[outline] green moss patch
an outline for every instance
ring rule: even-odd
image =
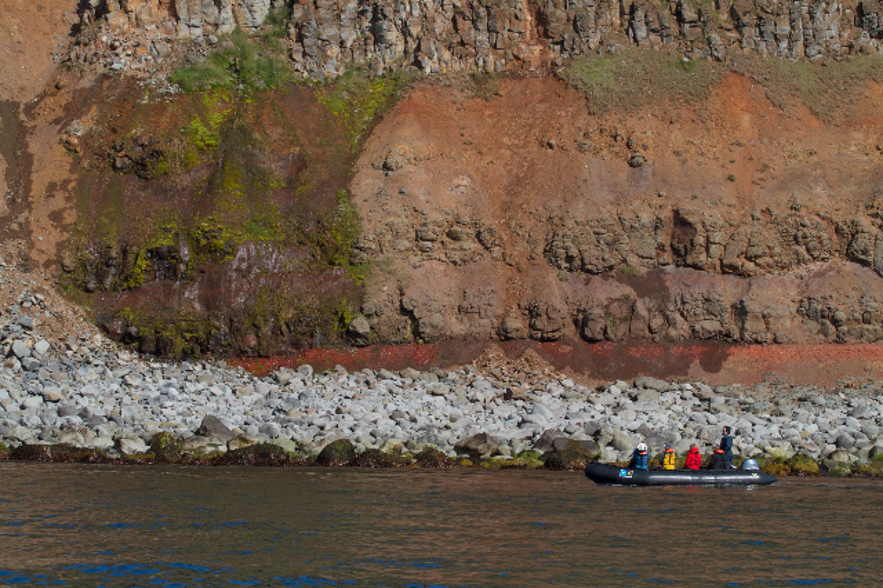
[[[776,477],[780,477],[787,476],[791,475],[791,468],[787,464],[779,462],[773,462],[762,466],[761,471]]]
[[[443,452],[435,448],[427,447],[422,450],[415,458],[415,462],[418,467],[427,468],[448,469],[458,466],[455,461]]]
[[[708,98],[716,85],[726,76],[734,73],[745,76],[764,88],[771,101],[786,109],[797,100],[822,119],[830,120],[842,108],[854,102],[861,95],[855,90],[870,81],[883,82],[883,60],[875,56],[856,56],[849,60],[820,63],[812,63],[776,58],[764,58],[754,54],[741,55],[736,62],[721,63],[705,60],[687,60],[661,52],[630,48],[615,55],[590,55],[574,59],[559,73],[567,82],[586,93],[593,110],[599,114],[613,109],[628,110],[663,100],[675,102],[696,103]]]
[[[329,211],[319,223],[318,229],[302,236],[302,240],[308,241],[315,257],[322,264],[338,267],[349,267],[353,244],[360,233],[360,221],[358,215],[349,198],[348,193],[344,190],[338,190],[336,194],[337,206]]]
[[[587,463],[588,463],[598,456],[578,441],[570,440],[561,448],[549,451],[542,455],[541,459],[547,469],[564,470],[575,470],[584,469]]]
[[[170,433],[166,432],[161,432],[154,435],[150,444],[150,451],[154,456],[154,460],[159,463],[176,463],[180,460],[181,452],[182,440]]]
[[[613,109],[633,109],[661,99],[691,101],[698,101],[709,96],[713,85],[721,81],[726,73],[726,66],[705,60],[684,62],[680,57],[674,57],[662,52],[647,51],[631,48],[615,55],[587,56],[574,59],[560,72],[564,79],[587,94],[593,110],[598,114]]]
[[[209,216],[198,223],[189,233],[190,237],[191,250],[194,256],[193,263],[199,263],[203,261],[225,261],[231,258],[238,243],[242,238],[216,216]]]
[[[317,90],[318,101],[325,106],[343,125],[348,130],[350,147],[355,150],[377,117],[383,114],[404,95],[418,77],[414,73],[396,72],[380,77],[369,77],[365,72],[358,70],[350,70],[329,84]]]
[[[820,475],[820,468],[818,463],[812,458],[804,454],[797,454],[787,461],[786,464],[790,469],[792,475],[813,476]]]

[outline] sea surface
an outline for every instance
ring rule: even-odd
[[[397,587],[460,586],[717,586],[868,585],[883,582],[883,481],[846,479],[788,479],[774,486],[751,488],[634,488],[597,486],[578,473],[537,471],[320,469],[316,468],[238,468],[76,465],[0,462],[0,584],[130,587],[135,586],[393,586]]]

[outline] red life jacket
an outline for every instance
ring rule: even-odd
[[[685,468],[697,470],[701,468],[702,458],[698,448],[692,448],[688,453],[685,463]]]

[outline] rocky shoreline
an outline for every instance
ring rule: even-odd
[[[850,388],[829,389],[774,383],[710,387],[700,382],[672,383],[648,377],[589,388],[553,371],[530,352],[513,364],[493,357],[458,370],[347,371],[341,367],[319,375],[308,364],[296,369],[282,369],[262,378],[220,362],[165,363],[135,354],[96,334],[59,342],[39,336],[39,319],[19,311],[0,327],[0,437],[2,458],[85,462],[286,465],[329,465],[454,467],[463,466],[576,469],[592,458],[605,462],[625,462],[636,444],[644,440],[656,454],[669,442],[683,459],[691,443],[697,443],[707,456],[725,424],[733,427],[736,455],[760,459],[767,470],[777,474],[877,474],[883,452],[883,395],[873,382]]]

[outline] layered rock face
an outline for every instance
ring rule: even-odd
[[[415,334],[419,339],[436,340],[450,337],[555,340],[577,336],[585,340],[677,342],[695,339],[758,343],[826,342],[875,342],[883,339],[881,280],[868,266],[873,265],[878,232],[837,232],[850,222],[833,223],[798,214],[785,218],[757,219],[726,218],[714,213],[675,209],[662,214],[650,213],[596,218],[552,219],[546,232],[497,233],[486,219],[444,217],[428,220],[424,217],[392,218],[358,242],[357,262],[386,257],[404,257],[415,268],[413,280],[432,279],[425,269],[433,265],[441,281],[463,285],[461,294],[449,287],[424,288],[408,284],[400,296],[394,291],[367,300],[361,310],[381,339],[395,338],[397,333]],[[518,249],[534,257],[522,270],[540,274],[551,281],[541,290],[535,286],[527,298],[516,300],[499,282],[498,274],[508,275],[507,266],[520,267]],[[712,217],[709,223],[681,224],[689,214]],[[480,286],[470,274],[486,274],[488,281]],[[685,244],[684,230],[696,232]],[[856,250],[866,252],[868,257],[856,257]]]
[[[815,60],[857,53],[877,54],[883,29],[880,3],[873,0],[797,2],[717,2],[709,4],[680,0],[661,4],[637,0],[621,2],[616,0],[545,0],[535,4],[521,0],[507,0],[359,2],[352,0],[304,0],[291,3],[284,0],[92,0],[81,14],[85,25],[102,18],[108,31],[81,39],[70,51],[72,61],[105,63],[107,67],[151,71],[174,47],[184,48],[178,40],[192,40],[201,45],[217,43],[217,36],[231,32],[236,26],[252,32],[262,26],[271,10],[290,10],[288,47],[294,67],[306,77],[317,79],[339,75],[348,68],[361,67],[379,73],[413,66],[427,73],[472,71],[497,72],[515,69],[544,70],[569,58],[592,53],[614,52],[627,44],[665,50],[690,58],[737,59],[745,51],[786,58]]]
[[[874,342],[883,339],[883,240],[879,193],[883,185],[881,89],[872,82],[855,93],[852,109],[825,123],[802,105],[769,100],[770,89],[733,74],[707,96],[677,103],[662,97],[633,111],[595,115],[584,95],[549,77],[492,82],[478,97],[459,87],[423,84],[388,115],[365,145],[349,188],[363,227],[350,261],[371,271],[348,335],[356,343],[430,341],[449,338],[675,342],[693,339],[759,343]],[[165,54],[197,61],[235,25],[255,32],[274,9],[284,10],[288,36],[280,40],[298,72],[311,79],[332,79],[355,65],[376,74],[414,66],[428,73],[524,70],[543,71],[584,53],[615,53],[630,44],[696,59],[738,59],[744,52],[806,60],[877,52],[881,31],[878,4],[825,2],[693,5],[683,0],[661,6],[638,2],[376,2],[176,2],[97,3],[83,20],[93,22],[72,52],[73,60],[94,61],[118,70],[160,71]],[[157,259],[147,281],[177,281]],[[647,95],[665,86],[647,82]],[[94,284],[111,290],[95,271]]]
[[[217,42],[217,35],[229,34],[238,27],[252,33],[262,26],[271,9],[284,9],[285,0],[90,0],[80,3],[80,34],[74,39],[63,58],[67,61],[99,65],[111,71],[122,71],[146,76],[155,74],[169,56],[176,56],[179,49],[183,54],[186,42],[193,41],[200,45]]]
[[[200,0],[174,0],[175,12],[178,18],[178,38],[201,38],[205,33],[225,34],[230,32],[237,26],[250,30],[256,29],[262,25],[271,7],[280,8],[283,4],[282,0],[216,0],[212,1]]]
[[[112,29],[123,34],[141,27],[152,31],[159,24],[171,22],[176,24],[175,30],[180,39],[199,38],[209,34],[225,34],[231,32],[237,26],[250,30],[254,30],[262,25],[271,8],[282,8],[285,0],[90,0],[82,10],[83,19],[88,22],[104,17]]]
[[[874,342],[883,339],[883,242],[878,192],[883,175],[875,130],[878,118],[868,116],[866,133],[845,132],[776,110],[752,82],[732,75],[709,101],[692,109],[654,104],[630,115],[590,116],[569,89],[542,82],[501,83],[493,101],[467,100],[452,93],[446,102],[417,91],[380,125],[367,146],[352,187],[365,224],[352,261],[377,267],[352,336],[358,340],[437,340],[451,337],[553,340],[678,342],[697,339],[755,343]]]
[[[690,57],[711,57],[717,60],[751,49],[764,55],[814,59],[860,50],[876,52],[877,42],[876,7],[865,3],[845,7],[839,2],[789,3],[764,2],[703,5],[682,0],[662,5],[646,2],[580,0],[573,2],[546,0],[535,5],[519,0],[495,0],[476,2],[398,2],[391,5],[316,1],[295,4],[292,19],[292,60],[310,76],[334,75],[350,64],[367,65],[378,70],[414,65],[426,72],[461,71],[504,71],[523,64],[535,69],[588,53],[611,51],[627,36],[629,42],[643,47],[668,48]]]

